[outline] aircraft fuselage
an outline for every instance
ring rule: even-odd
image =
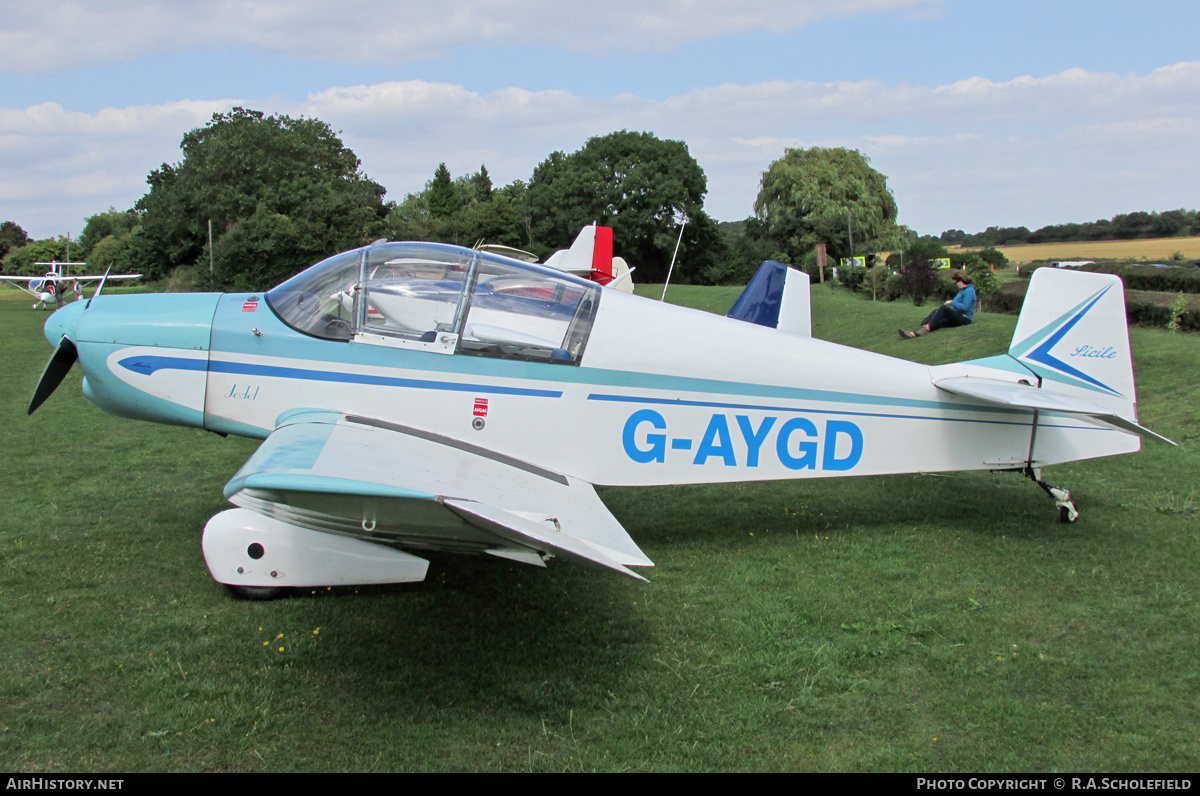
[[[419,428],[597,484],[655,485],[998,468],[1022,465],[1029,457],[1033,413],[981,405],[937,390],[929,367],[606,290],[578,366],[497,359],[393,346],[361,336],[347,340],[319,339],[290,328],[257,293],[106,296],[84,315],[79,304],[74,335],[86,376],[85,393],[98,405],[115,414],[265,439],[284,413],[297,409],[323,409]],[[1038,427],[1040,435],[1089,432],[1085,424],[1065,419]],[[1019,379],[1019,373],[975,367],[989,377]]]

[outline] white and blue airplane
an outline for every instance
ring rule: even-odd
[[[71,283],[77,300],[83,299],[83,283],[99,280],[131,279],[140,278],[141,274],[70,275],[70,266],[86,266],[85,262],[66,262],[48,261],[34,264],[49,267],[42,276],[26,276],[0,275],[0,281],[8,283],[34,297],[32,308],[36,310],[40,304],[44,308],[61,308],[66,302],[67,282]]]
[[[224,489],[235,507],[215,515],[205,526],[202,547],[211,576],[240,596],[271,597],[283,588],[422,581],[428,568],[422,550],[485,554],[536,566],[555,556],[641,578],[634,569],[653,565],[597,496],[592,485],[641,486],[972,470],[1023,471],[1052,494],[1065,521],[1078,516],[1067,492],[1042,481],[1041,468],[1063,462],[1134,452],[1144,437],[1163,438],[1139,425],[1122,286],[1115,276],[1044,269],[1035,273],[1007,355],[932,367],[813,339],[809,330],[809,285],[804,273],[766,262],[726,318],[645,299],[552,268],[447,244],[379,242],[326,259],[263,294],[170,294],[106,296],[68,305],[48,318],[44,334],[56,348],[28,409],[32,414],[79,359],[86,397],[116,415],[262,439],[262,444]]]

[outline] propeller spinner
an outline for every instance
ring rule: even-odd
[[[47,336],[51,336],[53,330],[61,331],[61,338],[36,387],[28,409],[30,415],[46,401],[63,380],[79,357],[77,348],[68,335],[73,332],[78,322],[78,316],[88,309],[95,298],[99,296],[111,270],[111,263],[92,297],[86,302],[81,311],[73,304],[56,311],[46,323]]]

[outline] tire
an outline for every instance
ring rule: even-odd
[[[241,600],[258,601],[263,601],[272,600],[282,596],[287,587],[272,587],[240,586],[224,584],[226,589],[235,597]]]

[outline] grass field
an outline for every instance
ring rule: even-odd
[[[1026,263],[1038,260],[1052,260],[1109,259],[1150,260],[1170,263],[1172,255],[1178,251],[1190,260],[1200,259],[1200,237],[1164,238],[1121,241],[1105,241],[1037,244],[997,247],[1013,263]]]
[[[198,541],[206,518],[227,507],[220,490],[255,448],[255,442],[109,417],[82,398],[76,372],[32,419],[24,408],[51,350],[40,332],[46,316],[22,301],[1,301],[0,342],[7,373],[0,386],[4,471],[0,504],[0,770],[27,772],[214,771],[1195,771],[1200,765],[1195,703],[1200,684],[1200,604],[1199,419],[1200,336],[1133,330],[1142,422],[1181,443],[1179,448],[1148,445],[1140,454],[1055,468],[1048,476],[1073,490],[1083,517],[1075,526],[1059,525],[1053,505],[1035,486],[1015,475],[981,473],[601,491],[605,501],[656,564],[647,585],[554,561],[546,570],[462,557],[434,556],[424,584],[311,592],[269,603],[237,602],[207,576]],[[924,314],[907,303],[873,303],[823,287],[813,290],[816,336],[927,362],[946,362],[1005,351],[1016,317],[982,314],[972,326],[903,342],[893,332]],[[668,298],[724,312],[738,289],[679,286]]]

